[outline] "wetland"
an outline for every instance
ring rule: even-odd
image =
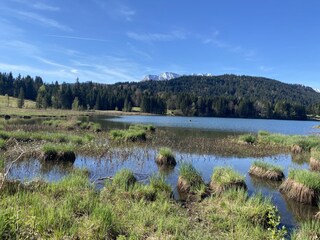
[[[99,226],[98,235],[86,235],[80,231],[82,225],[73,226],[75,232],[70,231],[71,227],[62,230],[58,228],[53,230],[52,236],[77,236],[81,238],[117,238],[134,236],[138,239],[155,236],[181,239],[204,230],[204,238],[210,239],[210,232],[217,231],[219,237],[246,236],[253,238],[281,239],[288,231],[287,237],[302,239],[298,232],[299,227],[316,228],[310,222],[319,210],[317,204],[311,205],[300,203],[278,191],[282,181],[273,181],[249,175],[250,167],[258,162],[270,166],[278,166],[283,171],[284,177],[288,178],[290,171],[304,169],[309,170],[310,150],[315,151],[320,143],[318,135],[319,129],[313,128],[319,123],[312,121],[295,121],[207,118],[144,116],[129,116],[113,117],[101,115],[94,116],[70,116],[62,118],[51,118],[11,119],[2,122],[0,136],[3,142],[1,153],[4,163],[4,169],[10,168],[5,178],[8,183],[24,186],[28,183],[39,182],[47,184],[45,192],[36,189],[37,194],[50,198],[46,191],[54,185],[62,185],[68,182],[84,181],[85,192],[98,196],[91,196],[97,203],[86,216],[93,223],[102,216],[93,213],[107,211],[110,216],[110,226]],[[215,194],[210,186],[214,170],[221,169],[235,170],[245,188],[230,189],[224,193]],[[202,183],[191,187],[193,197],[178,190],[180,175],[187,165]],[[144,230],[131,226],[131,222],[123,222],[128,213],[123,213],[123,209],[111,207],[109,200],[116,201],[122,206],[129,204],[137,218],[137,225],[142,224]],[[137,212],[142,203],[148,206],[150,201],[163,215],[156,221],[150,210],[149,226]],[[20,192],[14,187],[5,186],[1,207],[8,206],[6,200],[17,197],[15,191]],[[157,159],[163,148],[175,161],[175,165],[157,164]],[[238,223],[233,226],[228,218],[228,213],[232,215],[234,221],[241,221],[239,212],[245,211],[244,216],[254,220],[254,224],[248,220],[245,225]],[[171,227],[163,227],[160,219],[170,213],[174,214]],[[47,227],[43,226],[30,233],[42,237]],[[114,183],[114,178],[125,180],[128,176],[130,184],[121,182],[123,189]],[[102,195],[109,209],[99,209]],[[159,209],[168,204],[173,209],[171,213]],[[301,147],[300,153],[293,153],[292,149],[293,145]],[[51,156],[61,156],[56,159],[52,157],[43,158],[46,151],[50,151]],[[186,230],[181,230],[176,221],[186,225]],[[133,200],[124,204],[122,196]],[[64,157],[72,156],[72,161],[63,161]],[[199,221],[193,230],[189,224]],[[25,154],[15,162],[21,152]],[[65,196],[61,201],[67,201],[69,196]],[[79,197],[79,204],[86,200]],[[214,203],[220,206],[214,209]],[[24,192],[30,191],[25,186]],[[21,208],[18,203],[14,208]],[[118,173],[124,175],[116,178]],[[74,190],[81,187],[77,185]],[[253,227],[255,231],[250,233]]]

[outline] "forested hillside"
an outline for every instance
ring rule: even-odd
[[[5,95],[34,100],[38,108],[58,108],[80,110],[90,109],[131,111],[133,107],[140,107],[141,111],[160,114],[166,113],[189,116],[207,116],[228,117],[261,118],[296,119],[306,119],[306,114],[320,115],[320,94],[311,88],[300,85],[287,84],[274,80],[259,77],[228,75],[206,77],[202,76],[185,76],[167,81],[149,81],[129,83],[118,83],[110,85],[90,82],[80,83],[77,79],[74,84],[44,83],[41,77],[19,76],[14,78],[11,73],[0,73],[0,95]]]

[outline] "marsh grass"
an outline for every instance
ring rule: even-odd
[[[6,141],[4,139],[0,139],[0,149],[4,149],[6,144]]]
[[[159,152],[156,158],[156,163],[161,166],[173,166],[173,168],[176,164],[176,162],[174,154],[171,149],[166,147],[163,147],[159,149]]]
[[[139,141],[145,141],[146,139],[146,132],[145,130],[137,129],[129,129],[127,130],[111,130],[109,133],[110,138],[113,140],[118,141],[128,142],[128,141],[132,142]]]
[[[56,128],[64,129],[69,130],[78,130],[76,129],[88,130],[96,132],[100,132],[101,130],[101,126],[99,123],[89,122],[83,122],[73,118],[69,119],[52,119],[43,121],[42,124]]]
[[[211,180],[215,182],[216,183],[223,185],[228,184],[233,182],[244,181],[245,179],[245,177],[241,175],[230,167],[216,167],[211,178]]]
[[[51,161],[56,161],[54,160],[61,161],[69,161],[74,162],[76,157],[75,154],[75,150],[73,145],[50,144],[46,144],[42,146],[42,148],[43,156],[44,160]]]
[[[154,132],[156,128],[152,125],[147,125],[139,124],[135,124],[137,125],[133,125],[129,126],[129,129],[132,130],[145,130],[150,132]]]
[[[192,203],[192,208],[181,207],[181,204],[174,201],[162,192],[170,192],[170,187],[166,185],[164,179],[157,176],[151,179],[148,185],[135,182],[133,186],[126,190],[109,182],[100,193],[88,180],[88,172],[84,170],[76,170],[60,181],[41,185],[35,188],[19,188],[16,192],[2,191],[0,199],[0,239],[143,239],[147,237],[153,239],[212,239],[212,235],[217,239],[280,239],[284,236],[282,232],[277,232],[277,221],[271,222],[277,215],[276,210],[271,206],[269,201],[257,196],[248,197],[247,193],[243,191],[229,191],[220,198],[214,197],[205,199],[201,202]],[[272,238],[275,232],[277,238]]]
[[[319,239],[320,237],[320,221],[318,220],[310,220],[312,221],[303,222],[298,229],[295,230],[291,237],[291,239],[296,240],[315,239]]]
[[[315,190],[320,191],[320,173],[315,172],[311,172],[307,170],[303,169],[294,169],[289,172],[288,178],[292,180],[302,184],[311,189]]]
[[[240,141],[245,143],[252,144],[253,144],[257,141],[257,137],[255,135],[251,134],[244,134],[246,135],[241,135],[239,138]]]
[[[94,136],[89,134],[85,134],[81,136],[74,134],[59,133],[39,132],[14,131],[0,131],[0,139],[6,140],[10,138],[15,138],[16,140],[25,142],[32,141],[40,141],[42,140],[50,142],[69,143],[82,144],[90,141],[94,139]]]
[[[279,166],[274,165],[260,160],[257,160],[256,162],[255,160],[252,166],[258,167],[261,168],[266,171],[270,171],[281,172],[283,171],[283,168]]]
[[[182,163],[179,169],[178,189],[183,192],[194,192],[192,193],[202,192],[205,187],[205,185],[201,175],[190,163]]]
[[[163,147],[159,149],[159,155],[160,155],[167,158],[173,158],[175,157],[171,149],[166,147]]]
[[[227,190],[231,188],[240,189],[246,189],[245,178],[245,176],[240,175],[240,174],[231,168],[229,167],[218,167],[214,169],[211,179],[210,186],[213,191],[218,195]]]
[[[300,147],[305,151],[310,151],[310,149],[320,146],[320,140],[319,136],[311,135],[312,136],[291,135],[273,134],[265,132],[259,132],[258,137],[258,142],[264,144],[279,144],[287,147],[291,147],[295,145]]]
[[[126,169],[121,169],[123,170],[118,171],[114,177],[113,176],[112,185],[113,185],[125,191],[127,191],[131,188],[133,187],[137,180],[134,175],[130,170]]]
[[[249,174],[253,176],[270,180],[277,181],[281,181],[284,177],[284,175],[281,167],[270,164],[263,161],[258,160],[253,163],[249,170]]]
[[[310,159],[310,166],[311,170],[316,171],[320,171],[320,152],[318,148],[317,149],[313,148],[312,150],[311,148]]]
[[[319,200],[320,194],[320,174],[317,172],[311,172],[307,170],[303,169],[295,169],[290,171],[288,177],[279,187],[279,191],[284,194],[289,198],[302,203],[313,205],[317,205]]]

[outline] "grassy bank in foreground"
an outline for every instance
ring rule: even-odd
[[[251,197],[244,191],[227,191],[219,197],[213,196],[202,201],[193,203],[191,208],[186,208],[169,198],[171,190],[162,178],[154,177],[147,186],[136,182],[131,172],[120,172],[120,176],[115,176],[113,182],[107,182],[104,188],[101,192],[96,191],[93,185],[89,182],[87,172],[78,170],[59,182],[50,184],[39,182],[26,184],[18,187],[14,184],[7,184],[5,189],[1,192],[0,205],[0,239],[42,238],[59,239],[65,238],[80,239],[214,239],[281,239],[286,231],[277,230],[278,220],[277,212],[268,199],[264,199],[261,195],[255,195]]]

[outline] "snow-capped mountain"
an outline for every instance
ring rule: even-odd
[[[175,73],[169,72],[166,72],[162,73],[158,75],[146,75],[143,79],[142,81],[157,80],[155,81],[162,80],[169,80],[182,76],[180,75]]]
[[[208,73],[193,73],[189,75],[182,75],[170,72],[165,72],[158,75],[146,75],[143,79],[142,81],[146,81],[153,80],[157,81],[162,80],[169,80],[180,77],[181,76],[204,76],[209,77],[213,76],[212,74]]]

